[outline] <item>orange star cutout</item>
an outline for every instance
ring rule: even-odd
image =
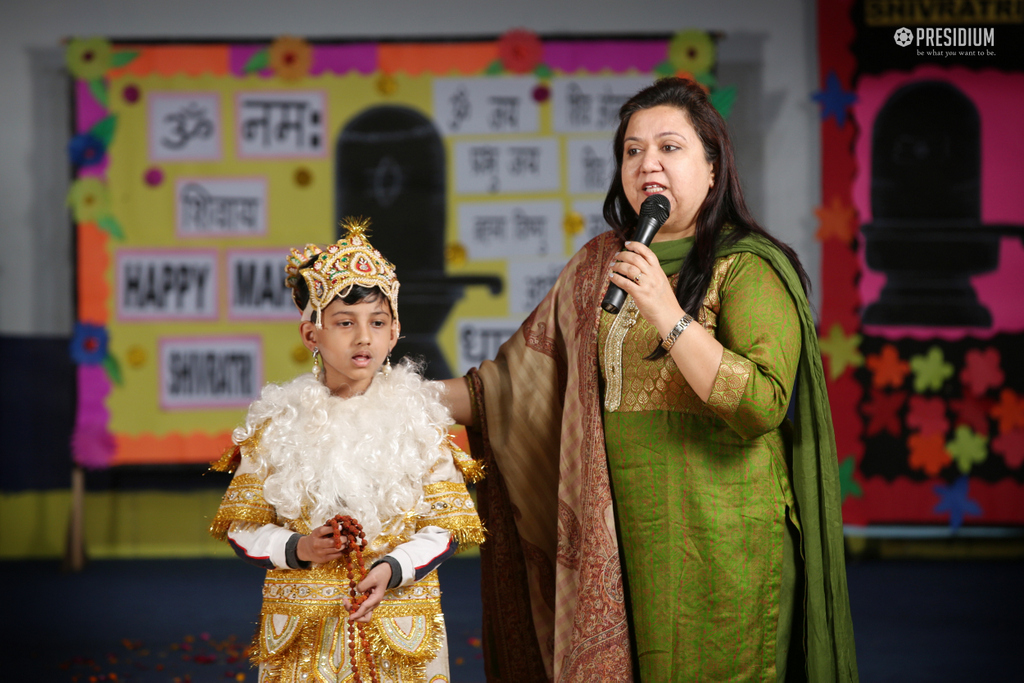
[[[873,385],[878,388],[889,386],[896,388],[901,386],[910,371],[909,363],[900,359],[897,349],[891,344],[886,344],[879,354],[867,356],[866,364],[873,373]]]
[[[944,435],[939,433],[925,435],[915,434],[910,436],[907,443],[910,450],[909,463],[911,467],[922,470],[930,476],[936,476],[944,468],[952,462],[951,456],[946,449]]]
[[[815,213],[819,220],[819,228],[815,235],[819,241],[834,238],[847,243],[852,240],[857,228],[857,212],[851,205],[847,204],[837,197],[833,197],[827,207],[823,206],[815,209]]]
[[[1006,433],[1017,427],[1024,427],[1024,398],[1020,397],[1011,389],[1002,389],[999,402],[991,408],[990,415],[999,421],[1000,433]]]

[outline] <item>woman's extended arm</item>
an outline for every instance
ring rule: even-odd
[[[448,407],[455,422],[465,426],[473,426],[473,417],[472,402],[466,378],[461,377],[439,381],[444,387],[441,399]]]

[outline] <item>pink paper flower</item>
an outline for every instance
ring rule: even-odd
[[[976,395],[983,395],[988,389],[1001,387],[1004,383],[1005,377],[1000,365],[1000,354],[997,348],[989,348],[984,350],[972,349],[967,352],[965,358],[965,365],[960,374],[960,379],[964,386],[969,388]]]

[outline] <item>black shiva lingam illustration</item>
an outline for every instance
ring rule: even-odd
[[[1024,226],[981,224],[981,195],[980,120],[976,106],[961,90],[946,81],[926,80],[911,83],[895,90],[878,113],[873,126],[871,191],[872,223],[862,226],[868,267],[886,273],[887,282],[878,299],[864,310],[863,323],[871,325],[955,326],[991,327],[992,315],[979,301],[969,277],[994,270],[998,264],[1000,235],[1024,233]]]
[[[335,161],[336,217],[339,221],[346,216],[366,216],[372,218],[371,241],[396,267],[401,286],[400,299],[402,336],[395,349],[395,357],[410,356],[425,359],[424,375],[432,379],[450,378],[452,374],[435,337],[466,286],[487,285],[493,295],[502,291],[502,279],[496,276],[446,276],[445,271],[446,178],[445,150],[437,129],[427,117],[410,108],[398,106],[378,106],[364,110],[345,126],[337,140]]]

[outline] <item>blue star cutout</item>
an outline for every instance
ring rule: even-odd
[[[965,515],[980,516],[984,513],[978,503],[968,497],[969,477],[963,475],[950,486],[940,485],[935,485],[933,490],[941,499],[932,512],[937,513],[948,512],[950,516],[950,527],[954,532],[962,525]]]
[[[838,77],[834,71],[830,71],[828,75],[825,89],[814,94],[812,98],[822,105],[821,112],[821,117],[823,121],[831,115],[835,117],[838,127],[843,129],[846,119],[846,112],[849,106],[856,102],[857,96],[852,92],[844,89]]]

